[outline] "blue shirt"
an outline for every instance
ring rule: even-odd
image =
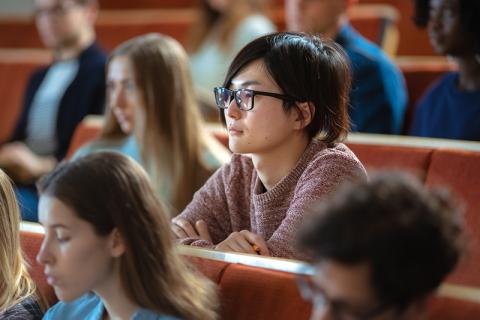
[[[76,151],[71,160],[75,160],[81,157],[95,152],[106,151],[116,151],[121,153],[130,157],[138,163],[142,164],[140,153],[137,142],[133,134],[129,136],[115,140],[105,140],[99,139],[87,144]]]
[[[380,48],[364,38],[347,23],[341,30],[335,41],[343,47],[350,59],[352,71],[352,90],[350,96],[350,102],[351,106],[349,112],[352,124],[352,131],[356,131],[372,133],[397,134],[401,133],[408,98],[404,79],[401,73]]]
[[[73,301],[67,303],[60,301],[48,310],[43,319],[69,319],[76,320],[74,319],[89,320],[101,320],[103,317],[104,309],[104,305],[101,299],[97,295],[89,293]],[[179,320],[178,318],[160,315],[145,309],[140,309],[132,316],[131,320]]]
[[[480,141],[480,90],[474,91],[460,91],[458,88],[458,72],[452,72],[444,76],[437,82],[430,89],[420,101],[416,109],[410,133],[412,135],[426,137],[442,138]]]

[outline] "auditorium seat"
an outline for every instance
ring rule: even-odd
[[[50,306],[56,303],[58,300],[51,286],[46,282],[46,278],[43,272],[43,268],[36,260],[36,256],[40,249],[44,234],[43,228],[40,224],[27,222],[22,222],[20,229],[21,244],[24,255],[29,266],[28,270],[44,298],[45,298]]]
[[[424,181],[428,170],[431,156],[433,152],[433,148],[417,147],[411,147],[388,145],[377,145],[357,143],[347,143],[348,147],[354,152],[366,168],[369,174],[381,170],[399,170],[408,172],[419,178],[422,181]]]
[[[28,80],[33,71],[40,66],[48,63],[50,58],[48,52],[43,50],[9,49],[0,49],[0,96],[2,100],[0,108],[0,144],[10,137],[20,114],[23,102],[23,98]]]
[[[464,258],[454,273],[449,277],[448,282],[472,286],[480,287],[480,177],[480,152],[476,151],[448,150],[437,149],[433,154],[427,175],[426,186],[443,186],[448,188],[465,204],[465,224],[468,231],[467,248]]]
[[[221,279],[220,284],[221,306],[222,304],[221,318],[230,320],[257,319],[276,319],[280,320],[287,319],[305,320],[309,319],[311,308],[310,304],[302,299],[297,287],[295,274],[271,270],[239,264],[232,264],[225,271]]]
[[[163,8],[161,9],[109,10],[101,10],[96,25],[97,39],[102,46],[109,51],[122,42],[136,36],[151,32],[157,32],[169,35],[185,45],[188,33],[197,16],[197,11],[192,8]],[[381,46],[394,56],[397,45],[396,21],[398,14],[393,7],[382,5],[367,6],[359,5],[354,7],[348,12],[352,23],[365,37]],[[0,47],[23,48],[42,48],[42,44],[37,33],[33,18],[17,17],[0,17]],[[279,30],[285,30],[285,19],[283,6],[269,9],[269,14]]]
[[[108,51],[110,51],[122,42],[127,40],[133,37],[152,32],[159,32],[170,36],[176,39],[181,43],[185,43],[187,33],[196,14],[195,10],[189,9],[169,9],[167,10],[135,10],[131,11],[123,10],[102,10],[100,13],[96,23],[96,29],[97,39],[101,46]],[[43,46],[36,29],[33,18],[15,17],[0,17],[0,47],[15,48],[43,48]]]
[[[427,319],[438,320],[471,320],[480,318],[480,303],[468,300],[463,299],[459,299],[448,297],[441,297],[437,296],[429,303],[428,314]]]

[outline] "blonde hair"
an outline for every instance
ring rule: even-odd
[[[0,313],[5,310],[19,303],[25,299],[36,295],[36,288],[35,284],[28,274],[26,263],[22,255],[20,240],[20,212],[11,182],[7,175],[0,169]]]
[[[162,205],[151,185],[145,171],[134,161],[117,152],[99,152],[82,157],[75,161],[62,163],[53,171],[41,179],[37,184],[41,196],[48,196],[56,198],[72,208],[79,218],[90,223],[98,236],[107,236],[116,228],[126,243],[126,252],[120,257],[120,274],[122,285],[129,298],[144,308],[186,319],[201,320],[216,319],[216,312],[218,301],[213,283],[200,274],[190,270],[175,249],[170,230],[170,224]]]
[[[230,44],[231,35],[244,18],[255,13],[264,13],[267,0],[235,0],[228,4],[228,8],[222,14],[210,7],[207,0],[201,0],[199,16],[196,22],[192,27],[188,38],[189,48],[189,52],[193,53],[197,51],[207,38],[207,37],[215,32],[221,48],[227,51]]]
[[[142,160],[146,169],[150,176],[157,191],[167,195],[165,200],[172,210],[171,214],[175,215],[186,207],[193,197],[194,193],[200,188],[215,170],[206,163],[203,153],[206,149],[212,150],[209,145],[208,139],[213,139],[206,130],[195,97],[190,73],[188,56],[180,44],[175,40],[168,36],[153,33],[134,38],[122,44],[114,50],[109,59],[109,63],[116,57],[126,57],[133,66],[135,82],[143,95],[144,106],[136,111],[135,135],[139,144]],[[118,129],[108,121],[103,133],[118,134]]]

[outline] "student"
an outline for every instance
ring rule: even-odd
[[[347,9],[359,0],[286,0],[286,13],[288,30],[306,32],[333,39],[342,46],[348,55],[351,62],[353,82],[350,95],[351,105],[349,112],[351,118],[353,131],[373,133],[400,134],[402,127],[407,100],[407,94],[404,80],[400,71],[388,57],[383,53],[381,49],[361,36],[348,22]]]
[[[20,242],[20,211],[16,199],[13,187],[7,175],[0,169],[0,279],[0,319],[34,320],[41,319],[43,314],[39,297],[36,290],[35,284],[27,272],[27,267],[23,257]]]
[[[459,258],[463,245],[462,228],[457,210],[446,193],[427,189],[412,178],[399,175],[385,174],[374,178],[369,182],[359,182],[346,186],[331,199],[318,205],[311,210],[311,219],[306,222],[300,234],[300,243],[314,258],[315,273],[312,279],[299,278],[300,289],[304,297],[313,301],[314,311],[311,320],[330,319],[382,319],[386,320],[403,319],[425,319],[427,300],[435,291],[442,281],[454,268]]]
[[[4,168],[17,184],[16,190],[22,211],[22,217],[27,220],[37,221],[37,205],[38,199],[34,184],[37,179],[54,168],[57,163],[65,157],[76,126],[88,114],[102,114],[105,100],[104,69],[106,57],[104,53],[96,44],[94,25],[98,11],[97,0],[35,0],[35,21],[40,36],[46,48],[52,52],[53,63],[36,71],[31,77],[26,88],[23,107],[14,131],[8,143],[0,147],[0,167]]]
[[[428,90],[416,107],[410,134],[416,136],[480,141],[480,5],[479,1],[461,0],[416,0],[416,21],[418,26],[423,27],[428,26],[431,44],[438,53],[453,57],[458,66],[458,72],[452,72],[445,75]]]
[[[210,102],[214,107],[214,102],[211,98],[211,90],[222,81],[229,65],[238,51],[255,38],[275,31],[275,27],[264,14],[265,0],[201,0],[199,6],[199,14],[198,21],[192,26],[190,35],[189,50],[191,54],[190,58],[194,83],[201,98]]]
[[[149,34],[134,38],[122,44],[113,51],[107,63],[107,102],[106,121],[99,139],[86,147],[78,151],[74,158],[99,150],[114,149],[130,156],[144,165],[163,201],[169,204],[172,217],[181,212],[192,199],[193,195],[216,169],[229,160],[229,153],[205,128],[196,103],[193,91],[187,56],[185,52],[177,41],[167,36],[158,34]]]
[[[144,171],[136,162],[117,152],[99,152],[60,165],[51,173],[39,181],[38,186],[40,194],[39,217],[46,231],[37,259],[44,267],[48,283],[53,286],[57,296],[61,301],[47,312],[44,319],[175,319],[215,319],[216,297],[212,285],[199,274],[191,273],[177,254],[171,239],[168,221],[162,207]]]
[[[347,110],[350,76],[347,59],[338,45],[313,36],[293,33],[277,33],[258,38],[242,49],[231,64],[222,87],[215,88],[216,101],[229,134],[229,147],[234,154],[230,163],[225,165],[211,177],[180,216],[172,220],[172,229],[181,243],[222,250],[293,258],[306,258],[295,249],[294,241],[296,233],[303,219],[305,210],[314,200],[323,199],[345,180],[366,178],[366,173],[362,165],[353,153],[343,143],[337,143],[348,133],[348,115]]]

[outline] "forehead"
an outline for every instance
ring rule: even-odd
[[[330,260],[326,260],[316,265],[316,273],[313,279],[316,285],[322,289],[329,298],[333,299],[359,301],[373,301],[377,298],[371,285],[371,269],[368,263],[362,263],[353,265],[349,265]]]
[[[117,56],[112,59],[109,64],[108,67],[107,74],[108,72],[108,78],[122,78],[126,77],[133,76],[133,67],[131,61],[125,56]]]
[[[258,59],[251,62],[246,65],[232,78],[231,85],[232,88],[239,88],[248,86],[247,84],[251,83],[261,85],[269,88],[273,88],[277,87],[276,83],[272,78],[267,69],[262,59]]]
[[[48,196],[41,196],[39,202],[38,210],[39,214],[39,221],[47,228],[52,225],[58,224],[67,225],[74,225],[84,221],[79,218],[74,210],[69,206],[60,200],[54,197]]]

